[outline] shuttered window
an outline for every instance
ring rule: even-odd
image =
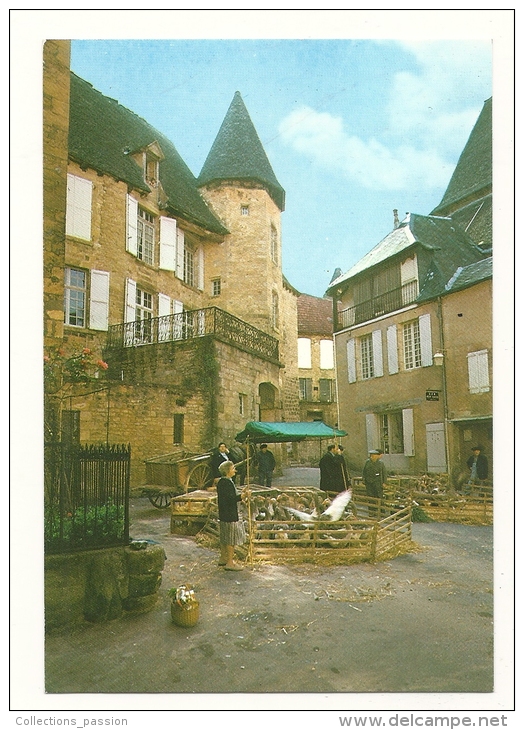
[[[346,349],[347,353],[347,360],[348,382],[352,383],[356,381],[356,367],[355,344],[355,340],[356,339],[352,338],[347,341]]]
[[[329,339],[320,340],[320,369],[334,369],[334,353],[333,340]]]
[[[308,338],[298,338],[298,367],[302,369],[309,369],[312,367],[311,348],[311,340]]]
[[[374,376],[373,345],[372,334],[370,334],[360,338],[360,353],[361,373],[362,379],[369,379]]]
[[[91,270],[89,317],[89,328],[97,330],[104,331],[108,331],[109,311],[109,290],[110,276],[109,272],[97,270]]]

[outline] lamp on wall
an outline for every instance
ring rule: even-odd
[[[433,355],[433,361],[434,365],[438,366],[442,366],[443,364],[444,359],[444,355],[442,352],[438,352]]]

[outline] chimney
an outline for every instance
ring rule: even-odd
[[[395,229],[398,228],[399,224],[398,211],[397,209],[393,209],[394,223],[394,227]]]

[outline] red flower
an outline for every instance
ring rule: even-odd
[[[44,362],[50,362],[50,359],[48,355],[44,355]]]
[[[88,348],[84,348],[82,352],[83,355],[89,355],[91,354],[91,350]]]
[[[105,370],[108,369],[108,364],[102,360],[98,360],[97,363],[98,366]]]

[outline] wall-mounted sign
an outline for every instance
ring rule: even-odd
[[[426,393],[426,401],[439,401],[439,391],[435,390],[427,390]]]

